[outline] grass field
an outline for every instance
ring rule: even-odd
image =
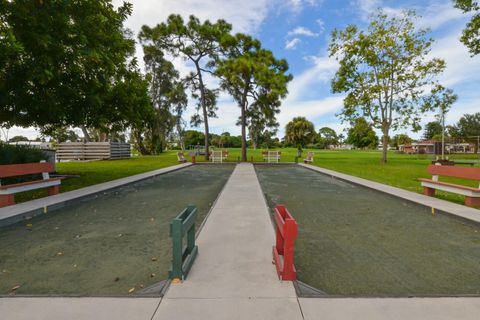
[[[311,150],[304,149],[302,155],[306,155],[308,151],[313,151],[315,155],[313,164],[322,167],[397,187],[415,192],[421,192],[420,183],[416,180],[420,177],[429,177],[426,168],[434,156],[416,155],[407,155],[389,152],[389,160],[388,164],[381,164],[381,151],[363,151],[353,150],[345,151]],[[63,180],[61,190],[63,192],[144,172],[177,164],[176,151],[169,151],[157,156],[140,156],[125,160],[81,162],[57,163],[57,171],[61,174],[77,175],[79,177]],[[294,148],[281,149],[281,162],[294,162],[298,151]],[[17,195],[17,201],[19,202],[45,196],[45,189]],[[263,162],[261,149],[248,150],[248,161]],[[459,203],[463,203],[463,197],[438,191],[438,197]],[[229,162],[235,162],[240,160],[241,149],[229,149]],[[479,159],[475,154],[450,155],[451,159]],[[448,179],[444,181],[452,181],[471,186],[478,186],[478,182]],[[196,161],[205,161],[203,156],[199,156]],[[188,154],[186,159],[191,160]],[[302,156],[298,161],[304,160]]]
[[[422,189],[417,179],[421,177],[426,178],[432,177],[426,171],[427,167],[435,157],[432,155],[412,155],[400,154],[393,151],[389,151],[387,164],[381,164],[381,151],[375,150],[368,151],[354,150],[343,150],[339,151],[321,150],[312,150],[304,149],[302,155],[304,156],[299,159],[300,163],[309,151],[315,152],[313,165],[329,169],[389,185],[415,192],[421,193]],[[294,162],[297,154],[297,150],[293,148],[281,149],[281,162]],[[463,203],[463,197],[458,195],[448,193],[439,191],[436,195],[440,198],[458,203]],[[249,150],[248,155],[249,162],[252,156],[255,162],[263,162],[261,149]],[[457,179],[443,178],[443,180],[466,185],[474,187],[478,187],[478,181],[473,181]],[[478,159],[478,155],[470,154],[458,154],[454,155],[449,155],[449,159]],[[240,149],[229,149],[229,161],[236,161],[240,156]]]

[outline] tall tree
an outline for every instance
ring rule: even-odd
[[[419,29],[414,25],[415,13],[411,11],[406,11],[399,17],[389,17],[381,10],[372,18],[367,31],[362,31],[353,25],[348,26],[344,31],[334,30],[332,34],[332,41],[329,48],[331,56],[335,56],[341,64],[332,81],[332,90],[336,93],[347,93],[344,102],[344,107],[340,115],[342,119],[350,121],[361,116],[367,117],[375,127],[382,131],[383,147],[382,162],[387,162],[388,140],[390,129],[396,130],[410,126],[416,131],[420,129],[419,122],[423,113],[427,111],[430,105],[427,101],[431,95],[440,93],[438,82],[434,78],[445,69],[445,62],[440,59],[428,59],[433,40],[426,37],[427,31]]]
[[[192,119],[194,124],[204,123],[206,158],[207,160],[209,156],[209,124],[208,119],[215,116],[217,95],[216,90],[207,88],[205,81],[205,74],[212,73],[210,66],[211,62],[216,59],[220,53],[220,43],[224,37],[230,33],[232,26],[223,20],[218,20],[215,24],[207,20],[202,23],[196,17],[192,15],[186,24],[180,15],[170,15],[165,23],[162,23],[153,28],[147,26],[143,26],[139,36],[140,40],[144,43],[150,43],[159,49],[164,50],[175,57],[180,56],[193,64],[194,69],[187,78],[192,91],[192,96],[198,99],[198,110],[201,112]]]
[[[151,124],[147,131],[149,136],[150,146],[150,153],[155,154],[161,153],[166,148],[167,140],[175,128],[180,129],[178,128],[183,113],[187,105],[188,101],[184,86],[180,79],[179,73],[171,62],[165,59],[164,53],[155,46],[151,45],[143,45],[145,66],[147,74],[147,78],[149,82],[149,92],[155,111],[155,115],[152,120]]]
[[[255,149],[263,144],[268,144],[276,134],[278,130],[279,124],[276,119],[276,117],[262,112],[261,108],[257,108],[255,104],[248,112],[248,134],[250,138],[251,142],[251,147]],[[243,143],[243,136],[242,138],[242,145]]]
[[[423,138],[426,140],[430,140],[435,136],[441,135],[442,131],[442,124],[438,121],[431,121],[426,124],[424,129]]]
[[[285,140],[287,143],[297,147],[300,149],[304,147],[313,141],[315,137],[315,131],[314,124],[306,119],[305,117],[294,117],[291,121],[287,123],[285,133]]]
[[[391,142],[393,147],[397,149],[398,149],[399,145],[404,145],[412,143],[413,139],[411,138],[406,134],[398,134],[393,137]]]
[[[216,60],[217,68],[215,74],[221,78],[221,88],[230,93],[241,110],[239,121],[242,137],[242,161],[247,161],[247,126],[250,121],[250,129],[256,133],[263,131],[267,126],[276,127],[275,115],[279,112],[280,102],[287,94],[287,83],[292,79],[291,75],[287,74],[288,64],[286,60],[277,60],[271,51],[261,48],[261,42],[245,34],[238,34],[233,37],[226,37],[222,43],[225,51],[225,59]]]
[[[126,87],[132,85],[137,87],[139,78],[130,74],[138,71],[133,65],[128,63],[134,52],[134,41],[130,39],[124,29],[123,24],[132,11],[132,4],[124,3],[115,10],[111,0],[86,0],[72,1],[53,0],[49,1],[2,1],[0,24],[2,37],[6,34],[8,41],[8,49],[0,54],[0,118],[3,124],[26,126],[35,125],[83,126],[109,129],[113,121],[123,124],[130,119],[126,117],[133,114],[130,109],[145,107],[147,105],[131,105],[133,98],[125,95],[115,96],[119,89],[126,89],[146,97],[146,91],[138,92]]]
[[[471,20],[467,23],[466,27],[463,31],[462,35],[461,40],[468,48],[472,56],[476,55],[480,53],[480,3],[476,0],[454,0],[455,7],[461,9],[465,13],[473,13]]]
[[[457,101],[458,97],[451,89],[445,90],[441,85],[438,89],[440,94],[435,94],[431,95],[430,100],[426,102],[431,105],[428,109],[433,109],[437,112],[436,117],[441,126],[442,155],[442,160],[446,156],[444,155],[445,149],[445,129],[446,129],[445,125],[446,115],[450,109],[453,104]]]
[[[376,134],[371,125],[367,122],[365,118],[361,117],[356,119],[352,122],[352,126],[348,131],[347,139],[347,143],[351,144],[357,148],[364,149],[364,148],[373,149],[377,147],[379,140]]]
[[[329,145],[335,145],[339,143],[339,138],[336,133],[332,128],[326,127],[321,127],[323,128],[319,129],[317,139],[317,143],[319,144],[320,148],[328,148]]]
[[[466,140],[475,142],[475,153],[478,153],[478,141],[480,134],[480,112],[473,114],[464,114],[455,125],[455,131],[457,132],[457,136]]]

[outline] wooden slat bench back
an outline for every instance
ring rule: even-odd
[[[474,180],[480,180],[480,168],[459,167],[451,166],[445,166],[429,165],[427,171],[433,176],[443,176],[460,178]]]
[[[52,163],[44,162],[42,163],[32,163],[22,164],[4,165],[0,165],[0,178],[4,178],[31,174],[35,174],[54,171],[54,167]]]

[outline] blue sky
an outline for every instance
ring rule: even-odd
[[[342,109],[342,95],[331,95],[330,80],[337,68],[337,63],[329,57],[327,51],[331,31],[336,28],[343,28],[349,24],[355,24],[362,28],[367,25],[369,16],[378,8],[383,8],[388,14],[397,14],[404,9],[415,9],[421,17],[416,24],[420,27],[427,27],[431,29],[430,35],[436,40],[431,56],[445,59],[448,67],[440,79],[445,86],[454,89],[460,98],[447,117],[447,123],[454,123],[465,113],[480,112],[480,56],[471,58],[467,50],[458,39],[469,17],[453,7],[451,0],[428,0],[422,1],[400,0],[396,1],[380,0],[210,0],[129,0],[133,4],[134,12],[127,22],[127,26],[137,33],[143,24],[154,25],[165,20],[170,13],[178,13],[185,17],[193,13],[201,19],[215,20],[221,18],[233,24],[234,31],[248,33],[260,39],[265,47],[273,51],[277,57],[287,59],[294,79],[289,85],[289,95],[283,103],[279,120],[281,125],[279,135],[283,137],[283,129],[287,122],[295,116],[304,116],[314,123],[317,129],[323,126],[330,126],[339,133],[345,128],[335,115]],[[227,131],[239,135],[239,129],[235,124],[239,114],[239,110],[227,94],[221,94],[219,101],[219,118],[211,120],[211,129],[215,134]],[[192,66],[178,59],[173,62],[182,74],[186,74]],[[33,137],[35,133],[34,129],[20,129],[16,128],[11,130],[10,137],[18,133]],[[420,137],[421,133],[412,133],[410,129],[400,130],[414,137]],[[185,117],[190,116],[194,111],[192,100]],[[424,123],[434,119],[433,113],[424,116]],[[140,61],[143,55],[139,46],[137,54]],[[218,83],[210,78],[209,85],[214,86]],[[122,0],[114,0],[116,5]]]

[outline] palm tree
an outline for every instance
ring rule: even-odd
[[[314,124],[306,119],[305,117],[295,117],[286,125],[285,140],[287,143],[296,146],[300,150],[308,144],[313,142],[315,137],[315,131]]]

